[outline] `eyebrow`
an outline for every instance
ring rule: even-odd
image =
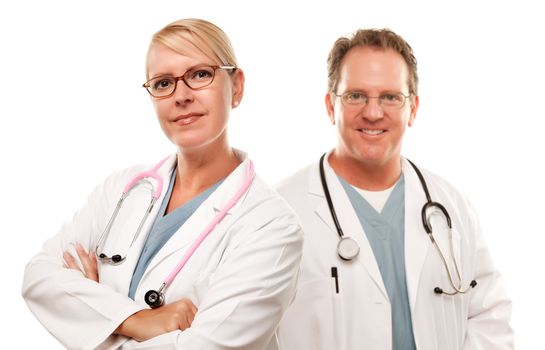
[[[203,67],[212,67],[217,66],[214,64],[201,63],[193,66],[192,66],[185,71],[182,75],[182,76],[186,74],[188,72],[196,68]],[[150,75],[150,78],[148,78],[148,81],[154,79],[162,77],[175,77],[175,75],[171,73],[161,73],[154,75]]]
[[[343,93],[343,94],[348,92],[355,93],[353,92],[361,93],[367,95],[369,94],[368,91],[361,89],[346,89]],[[381,92],[380,90],[379,95],[386,94],[395,94],[400,93],[405,94],[401,91],[399,91],[391,89],[387,89],[382,91]]]

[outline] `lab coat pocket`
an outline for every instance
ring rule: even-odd
[[[298,287],[296,298],[287,311],[280,325],[279,332],[280,349],[299,349],[328,350],[337,348],[333,341],[336,319],[335,317],[336,313],[334,309],[335,303],[335,285],[333,279],[327,278],[301,283]],[[318,334],[324,335],[319,337],[315,337]],[[324,344],[324,339],[328,342]]]

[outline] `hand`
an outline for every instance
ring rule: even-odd
[[[190,327],[194,319],[197,309],[195,305],[188,299],[181,300],[155,309],[148,309],[142,310],[128,317],[114,332],[114,334],[120,334],[134,339],[141,342],[166,333],[177,330],[184,330]]]
[[[94,281],[99,282],[96,257],[94,251],[87,253],[83,247],[78,243],[76,246],[76,251],[84,271],[82,271],[72,255],[66,251],[62,254],[65,261],[65,267],[71,269],[79,271],[83,273],[85,277]]]

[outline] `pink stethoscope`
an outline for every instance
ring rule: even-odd
[[[123,192],[105,229],[98,241],[95,250],[95,254],[100,261],[115,265],[123,263],[126,259],[126,255],[116,254],[109,256],[102,252],[106,241],[107,241],[111,228],[121,208],[124,201],[128,196],[131,190],[142,181],[150,183],[146,178],[152,178],[157,182],[157,186],[153,192],[152,197],[144,216],[140,223],[129,247],[130,249],[139,236],[144,223],[162,192],[163,184],[163,180],[157,171],[169,157],[167,157],[150,170],[135,175],[124,188]],[[238,201],[251,185],[254,175],[254,168],[253,163],[249,160],[249,169],[248,174],[241,186],[231,199],[227,202],[223,208],[203,230],[183,257],[178,264],[166,278],[158,290],[150,290],[146,293],[144,298],[146,303],[152,308],[156,308],[162,306],[165,300],[164,291],[172,282],[176,277],[199,246],[219,222],[224,218],[227,213]]]

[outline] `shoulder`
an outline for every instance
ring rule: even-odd
[[[263,218],[267,218],[271,220],[275,218],[281,217],[285,219],[286,223],[299,224],[295,214],[284,198],[280,195],[278,191],[266,183],[257,175],[256,175],[249,191],[247,199],[245,201],[246,206]]]
[[[316,162],[306,166],[280,181],[274,187],[280,194],[290,202],[294,199],[301,197],[302,194],[308,192],[310,181],[311,183],[312,178],[319,175],[318,163]]]
[[[431,171],[426,168],[417,165],[424,178],[425,181],[429,189],[432,199],[435,197],[441,198],[455,202],[468,202],[467,196],[461,191],[451,183],[442,177]],[[414,171],[411,166],[410,171]]]
[[[138,174],[151,170],[157,164],[145,164],[141,163],[118,169],[108,175],[94,190],[90,196],[89,200],[98,200],[104,204],[109,203],[113,201],[116,202],[127,186]],[[160,172],[163,173],[163,169],[168,167],[165,163]],[[165,174],[160,174],[163,178],[165,180],[164,176]]]
[[[264,182],[260,177],[256,175],[246,196],[237,209],[230,225],[230,231],[232,234],[233,242],[238,242],[235,246],[248,244],[269,245],[277,245],[280,241],[284,244],[295,244],[300,245],[303,238],[300,221],[294,211],[278,193],[278,192]]]
[[[442,177],[431,171],[418,165],[417,166],[422,174],[429,191],[432,201],[438,202],[445,206],[449,212],[457,213],[461,217],[461,221],[477,221],[476,214],[472,205],[467,195],[456,187],[451,183]],[[404,167],[405,179],[414,182],[409,186],[418,187],[417,191],[423,191],[422,186],[416,175],[414,170],[407,162]]]
[[[122,190],[125,185],[135,176],[140,173],[149,170],[154,165],[138,164],[116,170],[109,174],[99,186],[105,189],[116,189],[120,188]]]

